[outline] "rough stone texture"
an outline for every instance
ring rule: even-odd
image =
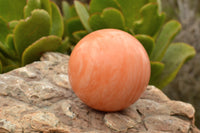
[[[195,111],[193,107],[189,104],[178,101],[172,101],[159,90],[153,86],[148,86],[147,89],[136,103],[123,111],[110,113],[96,111],[88,107],[77,98],[70,87],[67,74],[68,56],[57,53],[45,53],[39,62],[35,62],[22,68],[17,69],[8,73],[0,75],[0,133],[42,133],[40,132],[47,133],[104,133],[124,132],[137,133],[199,133],[200,131],[194,126],[194,117]]]

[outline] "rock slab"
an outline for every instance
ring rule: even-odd
[[[195,111],[192,105],[178,101],[172,101],[158,89],[153,86],[148,86],[146,90],[138,101],[125,110],[111,113],[101,112],[92,109],[85,105],[73,92],[70,86],[67,73],[69,56],[58,53],[49,52],[44,54],[41,58],[41,61],[35,62],[26,66],[1,75],[0,76],[0,133],[77,133],[114,133],[118,132],[123,133],[200,133],[194,124],[194,117]]]

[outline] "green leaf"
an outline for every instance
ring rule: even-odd
[[[120,6],[120,7],[125,19],[126,19],[126,24],[128,28],[129,26],[129,29],[132,29],[133,25],[133,22],[139,19],[140,17],[140,10],[144,5],[148,3],[148,0],[116,0]]]
[[[71,5],[70,8],[69,12],[70,14],[69,18],[70,16],[70,18],[75,17],[79,16],[78,15],[77,13],[74,5]]]
[[[176,35],[177,35],[181,28],[181,24],[178,22],[174,20],[172,20],[170,21],[164,25],[164,26],[161,31],[161,32],[158,37],[156,41],[156,44],[154,49],[150,57],[151,60],[157,61],[161,61],[166,51],[169,46],[169,45]]]
[[[162,62],[151,61],[151,77],[149,83],[150,85],[154,85],[157,84],[157,79],[158,81],[159,76],[162,72],[165,66]]]
[[[26,48],[41,37],[49,35],[50,29],[50,17],[46,11],[41,9],[37,9],[32,12],[32,16],[31,17],[26,19],[27,20],[21,20],[17,26],[16,27],[14,31],[14,35],[15,47],[18,54],[18,55],[22,56],[21,55]]]
[[[73,35],[71,34],[76,31],[85,30],[79,18],[78,17],[75,17],[71,18],[69,20],[65,21],[64,25],[65,23],[65,27],[64,30],[65,28],[64,35],[65,36],[69,36],[72,40]]]
[[[55,3],[51,3],[51,7],[52,11],[51,18],[52,22],[51,29],[51,33],[49,34],[53,35],[56,35],[60,37],[62,37],[64,30],[64,26],[61,14],[59,9]]]
[[[51,5],[50,0],[40,0],[41,4],[41,9],[43,9],[47,11],[50,16],[51,12]]]
[[[164,87],[172,81],[175,77],[179,70],[186,61],[192,58],[195,54],[195,49],[191,46],[187,44],[183,43],[174,43],[170,45],[165,54],[162,60],[162,61],[165,65],[165,67],[161,74],[160,75],[157,79],[156,83],[155,85],[160,88],[162,88]]]
[[[12,32],[16,26],[19,22],[18,20],[14,20],[9,22],[9,27]]]
[[[147,4],[143,7],[142,7],[141,11],[142,19],[135,22],[134,25],[134,33],[137,34],[145,34],[153,37],[154,36],[155,36],[158,31],[159,31],[161,27],[164,22],[165,18],[165,14],[163,13],[160,14],[158,11],[158,5],[154,3],[150,3],[148,4]]]
[[[103,19],[102,18],[100,13],[94,13],[96,14],[92,14],[89,19],[89,23],[91,27],[94,31],[97,30],[106,28],[106,25]]]
[[[41,9],[41,4],[40,0],[28,0],[27,3],[27,4],[24,8],[24,17],[26,18],[30,16],[31,16],[31,12],[35,9]]]
[[[22,66],[23,66],[37,60],[41,57],[44,52],[51,51],[56,51],[61,44],[61,38],[53,35],[50,36],[44,37],[43,37],[32,44],[26,48],[24,52],[23,51],[22,60]]]
[[[118,10],[114,8],[107,8],[105,9],[104,9],[101,15],[96,13],[97,14],[94,14],[90,17],[89,22],[89,23],[93,30],[96,30],[106,28],[113,28],[118,29],[125,30],[125,20],[121,12]]]
[[[62,42],[58,49],[56,51],[63,53],[67,53],[70,54],[67,52],[71,52],[71,45],[68,37],[66,37]]]
[[[20,67],[20,65],[18,64],[11,64],[9,65],[3,66],[3,71],[2,69],[3,73],[4,73],[8,72],[12,70]]]
[[[12,60],[8,58],[3,59],[6,60],[6,64],[5,62],[3,63],[2,64],[2,72],[4,73],[12,70],[20,67],[20,63],[17,59],[17,62],[16,60]],[[3,55],[0,55],[0,59],[2,56]]]
[[[158,9],[160,13],[162,10],[161,0],[149,0],[149,2],[153,2],[158,4]]]
[[[69,6],[68,2],[64,1],[62,1],[62,7],[63,15],[64,19],[69,19],[71,17],[70,10],[70,4]]]
[[[9,55],[8,47],[7,49],[6,45],[1,42],[0,43],[0,53],[7,56]]]
[[[10,30],[8,24],[5,20],[2,20],[4,19],[0,17],[0,40],[3,44],[5,41],[6,37],[10,32]]]
[[[136,37],[135,35],[136,39],[138,39],[142,45],[143,45],[149,56],[150,56],[151,53],[155,45],[154,39],[152,37],[145,35],[136,35]]]
[[[5,43],[7,47],[11,50],[15,51],[14,42],[13,38],[14,38],[13,34],[8,34],[6,38],[6,42]]]
[[[153,3],[157,3],[161,0],[148,0],[148,1]]]
[[[0,0],[0,16],[4,18],[7,22],[14,20],[18,20],[23,18],[23,9],[26,4],[26,0]]]
[[[15,59],[16,57],[16,53],[12,50],[7,47],[7,45],[4,45],[4,44],[0,42],[0,53],[9,58],[11,58]]]
[[[14,65],[17,64],[17,60],[13,60],[11,59],[6,55],[0,52],[0,59],[3,66],[3,69],[4,69],[4,66],[10,65]],[[4,70],[3,70],[3,71],[4,71]]]
[[[14,38],[13,34],[8,34],[6,38],[5,47],[7,49],[4,49],[5,53],[3,52],[1,53],[3,53],[8,57],[12,59],[17,61],[20,60],[20,57],[17,55],[14,44]]]
[[[78,16],[76,12],[76,10],[74,6],[75,5],[71,5],[71,7],[66,1],[62,1],[62,8],[64,20],[66,20],[70,18]]]
[[[105,8],[112,7],[118,9],[119,9],[119,7],[115,0],[91,0],[90,5],[90,12],[91,14],[99,12],[97,13],[101,13]]]
[[[114,28],[124,30],[125,28],[125,20],[122,14],[119,10],[112,8],[106,8],[108,9],[104,9],[102,15],[102,17],[108,28]]]
[[[71,35],[75,36],[73,37],[79,41],[80,40],[85,36],[89,33],[88,32],[84,30],[79,31],[73,32],[73,34]]]
[[[74,1],[75,8],[78,15],[83,25],[88,32],[92,32],[92,28],[91,30],[89,23],[88,25],[89,14],[87,10],[84,5],[80,2],[78,1]]]
[[[161,0],[157,0],[158,8],[159,12],[162,12],[162,5]]]

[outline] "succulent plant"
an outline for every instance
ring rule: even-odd
[[[79,40],[89,33],[93,31],[101,29],[110,28],[119,29],[127,32],[131,34],[135,37],[142,43],[148,54],[151,61],[151,75],[150,84],[154,85],[160,88],[162,88],[168,84],[174,79],[179,70],[185,62],[191,58],[195,55],[195,49],[189,45],[185,43],[176,43],[172,42],[175,36],[177,35],[181,28],[181,25],[178,21],[172,20],[165,22],[165,14],[161,10],[161,4],[160,0],[91,0],[89,5],[82,3],[78,1],[74,1],[74,5],[70,6],[67,2],[62,2],[62,7],[64,19],[64,36],[68,36],[69,41],[71,46],[67,48],[72,48]]]
[[[62,41],[63,31],[64,31],[63,18],[61,14],[59,9],[56,4],[48,0],[0,0],[0,72],[6,72],[13,69],[27,64],[39,59],[42,53],[48,51],[54,51],[60,49],[61,47],[64,48],[67,43],[66,41]]]
[[[63,16],[62,16],[58,7],[52,2],[48,0],[0,0],[0,72],[6,72],[13,69],[27,64],[39,59],[42,53],[48,51],[53,51],[66,52],[70,53],[76,43],[86,35],[91,32],[100,29],[111,28],[123,30],[131,34],[135,37],[142,43],[148,54],[151,61],[151,75],[150,84],[154,85],[160,88],[162,88],[172,81],[175,76],[184,63],[195,55],[195,51],[194,48],[187,44],[183,43],[171,43],[182,27],[179,22],[172,20],[165,22],[165,14],[161,11],[160,0],[91,0],[89,5],[76,1],[71,6],[66,2],[62,3]]]

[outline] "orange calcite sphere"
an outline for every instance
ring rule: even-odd
[[[118,111],[128,107],[135,102],[139,98],[146,88],[148,84],[150,77],[150,62],[147,53],[141,43],[131,35],[123,31],[114,29],[103,29],[91,33],[81,39],[75,47],[71,54],[69,62],[69,67],[68,71],[70,83],[74,92],[84,103],[93,108],[97,110],[104,111]]]

